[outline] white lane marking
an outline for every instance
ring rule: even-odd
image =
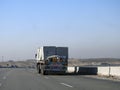
[[[0,84],[0,88],[2,86],[1,82]]]
[[[48,79],[50,79],[46,76],[43,78]]]
[[[70,85],[65,83],[59,83],[65,86],[73,88],[71,87],[74,87]]]
[[[6,79],[6,76],[4,76],[3,79]]]

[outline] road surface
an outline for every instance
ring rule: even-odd
[[[107,80],[94,79],[92,78],[86,77],[82,75],[48,75],[44,76],[44,75],[37,74],[36,70],[32,69],[23,69],[15,68],[17,69],[4,68],[0,68],[0,90],[120,90],[120,82],[118,82]]]

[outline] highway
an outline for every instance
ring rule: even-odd
[[[15,68],[0,68],[0,90],[120,90],[120,82],[107,80],[103,80],[87,77],[86,77],[83,75],[45,75],[41,75],[36,72],[37,71],[33,69]]]

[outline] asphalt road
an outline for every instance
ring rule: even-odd
[[[83,75],[48,75],[44,76],[44,75],[37,74],[36,70],[32,69],[17,69],[19,68],[14,69],[0,68],[0,90],[120,90],[120,82],[111,81],[107,80],[94,79],[92,78],[86,77]]]

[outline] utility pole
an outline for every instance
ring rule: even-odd
[[[4,62],[4,56],[2,56],[2,62]]]
[[[110,76],[111,70],[110,65],[109,63],[109,78]]]

